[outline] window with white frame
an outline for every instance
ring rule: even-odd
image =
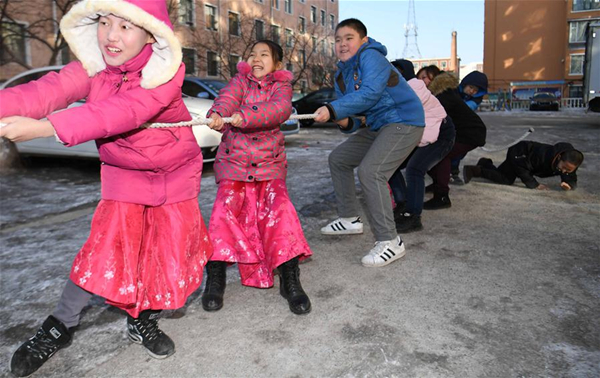
[[[325,27],[326,18],[326,14],[325,10],[321,10],[320,12],[320,16],[321,26]]]
[[[330,26],[332,30],[334,30],[336,25],[335,24],[335,16],[332,14],[330,14]]]
[[[228,64],[229,62],[229,68],[230,76],[233,77],[236,73],[237,75],[237,64],[241,61],[241,57],[238,55],[234,54],[230,54]]]
[[[281,30],[280,26],[276,25],[271,25],[271,40],[276,43],[278,44],[282,43],[280,41],[280,36]]]
[[[239,36],[240,36],[240,15],[237,13],[230,11],[228,13],[228,17],[229,33],[230,35]]]
[[[600,0],[573,0],[572,6],[572,10],[575,11],[583,11],[596,10],[600,9]]]
[[[310,19],[312,23],[316,23],[317,21],[317,8],[315,6],[311,6],[311,8]]]
[[[589,21],[574,21],[569,23],[569,43],[585,43],[585,35],[586,27]]]
[[[196,73],[196,68],[197,54],[196,49],[183,47],[182,50],[182,60],[185,66],[185,73],[189,75],[195,75]]]
[[[316,36],[312,36],[311,38],[312,42],[312,51],[315,52],[316,52],[318,45],[318,40]]]
[[[570,65],[569,74],[572,75],[583,75],[583,69],[584,55],[582,54],[571,54],[570,57]]]
[[[206,28],[209,30],[213,30],[213,31],[217,30],[217,8],[214,6],[206,4],[205,7],[205,18]]]
[[[264,21],[260,20],[255,20],[255,34],[256,40],[260,40],[264,39]]]
[[[294,43],[293,36],[293,31],[290,29],[286,28],[285,30],[286,44],[287,47],[293,47]]]
[[[335,57],[335,47],[334,42],[330,42],[330,55],[333,57]]]
[[[219,72],[218,57],[216,53],[211,51],[207,51],[207,75],[210,76],[218,76]]]
[[[284,0],[284,11],[287,13],[292,14],[293,12],[293,7],[292,0]]]
[[[271,4],[272,8],[277,9],[275,10],[279,10],[279,0],[271,0]]]
[[[188,25],[191,26],[195,25],[195,21],[194,0],[179,0],[178,9],[178,20],[180,24]]]
[[[321,43],[321,51],[322,55],[326,55],[327,53],[327,42],[324,40],[322,40]]]
[[[300,16],[298,20],[298,31],[300,34],[304,34],[306,29],[306,20],[304,17]]]
[[[444,71],[447,67],[447,63],[446,61],[442,61],[441,64],[442,71],[443,69]]]
[[[29,64],[29,57],[27,53],[27,40],[25,36],[25,31],[26,25],[19,23],[6,20],[2,20],[1,25],[2,48],[0,54],[0,64],[5,64],[11,62],[20,62],[25,64]]]

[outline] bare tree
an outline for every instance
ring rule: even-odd
[[[45,12],[33,6],[29,0],[2,0],[0,7],[0,36],[1,64],[16,63],[28,69],[32,68],[25,59],[24,46],[19,46],[19,41],[34,41],[40,46],[47,48],[49,52],[48,65],[58,64],[58,57],[68,46],[59,29],[59,22],[62,17],[78,0],[50,0],[49,6],[52,12]]]
[[[247,58],[252,43],[259,39],[271,39],[280,44],[284,51],[283,62],[286,68],[291,70],[294,74],[294,86],[300,89],[300,84],[303,80],[307,85],[307,89],[332,85],[332,78],[336,60],[331,54],[329,35],[322,35],[322,29],[315,25],[303,33],[288,33],[285,28],[273,28],[268,22],[246,12],[228,13],[227,27],[220,31],[216,30],[216,23],[207,27],[204,23],[191,30],[186,47],[194,49],[198,52],[197,60],[200,70],[207,70],[209,64],[206,51],[214,52],[220,65],[218,75],[227,81],[236,74],[235,65],[239,59]]]

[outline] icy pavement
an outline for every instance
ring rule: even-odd
[[[467,185],[451,188],[452,209],[423,213],[425,231],[404,235],[408,254],[399,261],[380,269],[363,268],[359,260],[373,244],[372,233],[348,237],[326,237],[319,234],[319,228],[336,216],[327,161],[328,153],[346,137],[333,128],[307,128],[287,139],[289,167],[288,188],[315,256],[302,267],[302,282],[313,303],[313,312],[305,317],[292,314],[276,289],[260,290],[243,287],[230,267],[224,309],[213,314],[202,311],[198,290],[183,309],[167,314],[160,326],[176,341],[177,354],[159,362],[125,339],[125,316],[95,297],[87,308],[71,347],[57,353],[35,376],[61,377],[104,376],[127,377],[263,377],[321,376],[458,377],[504,376],[595,377],[600,375],[600,197],[600,118],[579,115],[553,117],[481,113],[488,127],[488,147],[500,146],[518,138],[531,126],[537,130],[527,139],[550,143],[567,140],[585,152],[586,159],[579,172],[579,189],[562,193],[557,177],[540,180],[552,188],[546,193],[525,189],[521,183],[507,188],[476,180]],[[58,168],[44,165],[0,178],[0,262],[1,302],[0,375],[6,375],[12,351],[36,330],[56,304],[75,255],[87,236],[92,212],[99,190],[98,175],[85,169]],[[209,219],[216,190],[211,165],[206,166],[199,201],[205,221]],[[484,155],[501,160],[505,152],[486,153],[477,149],[464,160],[469,165]]]

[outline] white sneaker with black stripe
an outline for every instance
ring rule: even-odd
[[[368,254],[362,258],[362,264],[366,267],[381,267],[389,264],[405,255],[405,246],[399,235],[396,239],[388,241],[378,241]]]
[[[339,218],[331,222],[327,225],[321,229],[321,233],[325,235],[338,235],[359,234],[363,234],[363,224],[360,217],[354,217],[350,218]]]

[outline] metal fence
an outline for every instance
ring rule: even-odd
[[[530,100],[513,100],[507,103],[503,104],[498,100],[494,100],[484,99],[477,110],[484,111],[513,110],[522,109],[529,109]],[[582,98],[562,98],[560,101],[560,108],[585,108],[586,106]]]

